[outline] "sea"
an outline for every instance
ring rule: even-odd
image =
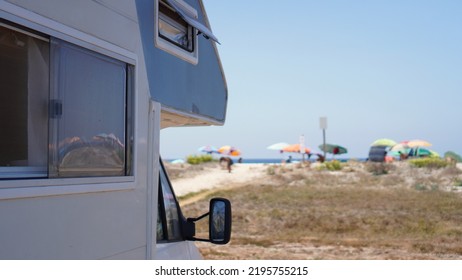
[[[247,164],[253,164],[257,163],[262,164],[279,164],[284,159],[278,158],[242,158],[242,162],[240,163]],[[335,160],[337,160],[341,162],[347,162],[352,159],[350,158],[335,158]],[[365,158],[355,158],[355,160],[362,162],[368,160]],[[291,161],[294,162],[299,162],[302,160],[300,159],[295,158]],[[308,161],[314,162],[316,161],[316,157],[315,159],[311,159]],[[333,159],[328,157],[326,161],[329,161]],[[236,159],[232,159],[236,162],[238,160]]]
[[[279,164],[281,163],[283,159],[281,158],[248,158],[242,157],[242,164]],[[352,159],[353,158],[335,158],[335,160],[337,160],[341,162],[346,162]],[[302,158],[293,158],[292,161],[293,163],[300,162]],[[362,162],[368,160],[365,158],[355,158],[355,160]],[[238,162],[238,158],[233,158],[233,160],[236,164]],[[174,159],[166,159],[167,163],[168,162],[174,161]],[[313,160],[313,158],[308,161],[314,162],[316,161],[316,157]],[[328,156],[327,161],[333,160],[332,159],[332,158]]]

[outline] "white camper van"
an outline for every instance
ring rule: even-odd
[[[227,101],[226,81],[216,47],[217,39],[212,32],[201,0],[0,0],[0,259],[180,259],[201,258],[195,245],[195,220],[209,216],[210,237],[199,240],[220,244],[229,242],[231,226],[231,207],[228,199],[211,199],[210,207],[202,217],[186,219],[180,209],[159,155],[160,129],[175,126],[222,125],[225,120]]]

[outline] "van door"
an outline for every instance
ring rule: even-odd
[[[185,241],[182,235],[181,225],[183,217],[182,217],[178,202],[172,189],[171,185],[164,168],[163,164],[160,164],[158,204],[157,227],[156,237],[157,241],[156,252],[155,259],[200,259],[202,258],[197,248],[192,241]]]

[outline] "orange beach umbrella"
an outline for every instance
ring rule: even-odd
[[[287,146],[282,149],[280,149],[284,152],[298,153],[302,153],[308,154],[310,153],[310,149],[305,147],[304,150],[301,151],[300,146],[300,144],[292,144]]]
[[[221,154],[232,156],[237,156],[241,155],[241,153],[237,148],[227,145],[225,146],[223,146],[218,149],[218,152]]]
[[[424,140],[417,139],[415,140],[405,141],[401,143],[403,143],[409,147],[413,148],[414,147],[429,147],[433,145],[429,142]]]

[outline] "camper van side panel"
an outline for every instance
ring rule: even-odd
[[[224,123],[226,113],[227,99],[227,89],[218,54],[213,46],[214,42],[198,35],[198,47],[199,52],[197,65],[192,64],[160,49],[155,47],[153,42],[155,21],[154,4],[155,0],[151,1],[136,0],[140,29],[145,57],[151,95],[153,99],[159,102],[164,106],[170,107],[180,111],[206,117],[214,120],[220,123]],[[204,16],[201,6],[197,0],[186,0],[187,3],[197,10],[199,21],[205,22]]]
[[[140,41],[128,39],[138,33],[138,25],[137,21],[136,8],[133,1],[107,0],[38,0],[5,0],[8,2],[23,8],[33,13],[49,18],[66,26],[111,43],[128,50],[136,50],[139,42]]]
[[[134,152],[133,175],[117,177],[101,177],[85,178],[0,180],[0,259],[143,259],[147,257],[153,236],[147,221],[151,220],[153,213],[148,213],[148,203],[154,203],[155,197],[148,197],[148,193],[158,194],[151,189],[157,185],[157,177],[148,171],[148,122],[150,98],[148,85],[146,80],[135,5],[134,1],[116,0],[39,0],[13,0],[0,2],[0,16],[4,19],[29,29],[108,57],[126,62],[134,68],[134,85],[135,83],[133,113],[135,136],[127,141],[133,141]],[[152,137],[159,138],[159,131],[155,131]],[[157,145],[151,153],[159,154]],[[105,110],[105,104],[101,104],[101,110]]]
[[[145,198],[132,190],[131,192],[107,193],[97,193],[82,195],[72,195],[41,198],[15,199],[0,202],[0,221],[2,221],[2,229],[0,233],[0,259],[78,259],[127,258],[127,254],[131,254],[137,258],[144,258],[146,250],[144,224],[146,214],[144,210]]]

